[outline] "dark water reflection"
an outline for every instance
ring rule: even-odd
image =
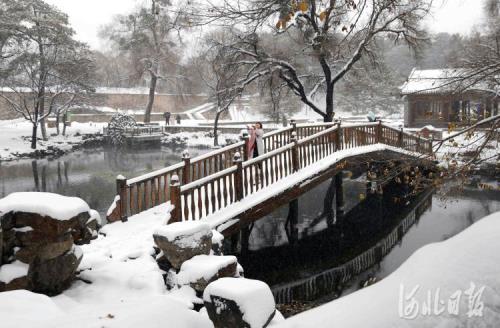
[[[53,192],[69,196],[76,196],[86,200],[90,207],[104,214],[114,198],[116,190],[116,176],[120,174],[130,177],[136,176],[180,162],[183,149],[175,149],[164,147],[161,148],[124,150],[120,151],[109,149],[86,150],[74,152],[59,158],[51,160],[45,159],[41,160],[23,161],[0,163],[0,197],[4,197],[13,192],[26,191],[42,191]],[[197,156],[208,150],[189,149],[191,156]]]
[[[346,180],[344,185],[348,211],[342,224],[328,226],[326,217],[322,216],[325,195],[330,182],[323,184],[299,199],[299,241],[295,244],[289,242],[290,237],[285,226],[288,209],[287,205],[271,215],[255,223],[249,238],[249,251],[238,255],[247,277],[266,281],[270,286],[276,286],[275,290],[281,290],[289,285],[297,286],[297,282],[301,281],[310,288],[315,285],[307,279],[344,266],[346,262],[360,257],[386,241],[390,247],[381,255],[385,255],[363,269],[347,268],[354,279],[340,287],[340,293],[345,294],[358,289],[359,283],[369,277],[384,278],[399,267],[411,254],[424,245],[445,240],[462,231],[486,215],[500,210],[500,198],[488,197],[480,191],[454,195],[443,199],[431,190],[417,198],[407,205],[393,205],[388,198],[382,205],[372,199],[361,201],[359,195],[365,188],[362,182]],[[318,286],[325,289],[325,277]],[[325,294],[332,291],[324,290],[317,292]],[[366,256],[361,262],[367,263]],[[308,297],[316,292],[308,293]]]

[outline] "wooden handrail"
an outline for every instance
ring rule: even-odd
[[[431,141],[388,126],[379,122],[373,123],[340,125],[340,123],[323,123],[315,125],[308,124],[296,125],[265,134],[266,153],[256,158],[242,161],[242,156],[248,148],[248,139],[191,159],[187,153],[183,154],[183,162],[131,179],[120,178],[117,182],[117,202],[113,216],[126,219],[128,215],[135,214],[170,200],[177,209],[172,214],[175,221],[200,219],[286,177],[291,174],[339,150],[381,143],[419,153],[432,153]]]

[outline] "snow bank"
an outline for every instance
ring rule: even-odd
[[[40,320],[41,321],[49,320],[55,317],[63,314],[63,311],[47,296],[30,292],[25,290],[18,290],[16,291],[4,292],[0,293],[0,306],[1,328],[8,328],[39,327]]]
[[[218,296],[226,299],[235,301],[243,315],[243,319],[253,327],[263,327],[271,315],[275,310],[275,304],[273,295],[268,285],[261,281],[242,278],[222,278],[208,285],[204,292],[203,296],[204,302],[211,302],[211,296]]]
[[[196,247],[198,241],[204,236],[211,234],[211,227],[206,223],[199,221],[188,221],[184,222],[178,222],[163,226],[155,230],[155,234],[159,236],[166,238],[170,243],[175,241],[178,246],[183,247]],[[179,246],[178,242],[182,242],[183,244]]]
[[[76,197],[70,197],[62,196],[57,194],[40,192],[21,192],[17,193],[13,193],[2,199],[0,199],[0,213],[7,213],[12,211],[17,212],[37,213],[43,216],[49,216],[55,219],[63,221],[71,219],[81,213],[90,211],[90,209],[87,203],[81,199]]]
[[[186,285],[197,281],[203,278],[207,282],[214,277],[215,277],[220,270],[237,263],[237,258],[234,256],[220,256],[198,255],[183,263],[177,276],[177,283],[180,285]]]
[[[29,265],[19,261],[12,262],[14,263],[1,265],[0,268],[0,281],[5,283],[7,284],[11,282],[13,280],[22,277],[27,276],[29,267]]]
[[[133,300],[116,299],[114,303],[100,303],[90,306],[76,306],[72,311],[68,312],[53,299],[45,296],[25,291],[10,292],[0,293],[0,312],[2,316],[2,328],[30,328],[34,327],[47,328],[65,328],[69,327],[76,328],[102,327],[111,328],[134,328],[138,327],[157,328],[209,328],[213,327],[210,321],[198,313],[189,309],[186,304],[167,296],[151,296]]]
[[[466,230],[444,242],[427,245],[416,252],[396,271],[381,282],[357,292],[291,318],[277,327],[298,327],[302,328],[330,326],[347,328],[352,327],[425,327],[497,327],[500,321],[500,251],[500,211],[479,221]]]

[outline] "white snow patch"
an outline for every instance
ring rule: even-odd
[[[95,210],[92,210],[92,208],[89,212],[90,217],[87,223],[89,223],[95,220],[99,226],[102,225],[102,221],[99,213]]]
[[[207,281],[215,276],[218,272],[220,270],[232,264],[237,263],[237,258],[234,256],[220,256],[198,255],[183,263],[177,276],[177,281],[178,285],[187,285],[195,282],[203,278]]]
[[[25,276],[27,276],[29,267],[29,265],[19,261],[12,262],[14,263],[1,265],[0,268],[0,281],[1,281],[7,284],[16,279]]]
[[[90,209],[87,203],[81,199],[76,197],[68,197],[52,193],[36,192],[20,192],[16,193],[13,193],[2,199],[0,199],[0,212],[7,213],[12,211],[15,212],[21,212],[36,213],[45,216],[49,216],[57,220],[65,221],[74,217],[83,212],[88,212]]]
[[[226,299],[235,301],[243,315],[243,319],[252,327],[263,327],[271,315],[275,310],[275,302],[271,291],[268,285],[261,281],[242,278],[222,278],[208,285],[204,292],[203,296],[204,302],[211,302],[211,296],[218,296]]]
[[[212,233],[210,226],[207,223],[199,221],[186,221],[184,222],[178,222],[163,226],[155,230],[155,235],[161,236],[165,238],[170,242],[175,242],[178,246],[183,247],[194,247],[198,244],[202,237],[209,235],[212,237],[211,233]]]
[[[24,227],[18,228],[14,228],[12,229],[16,232],[26,233],[35,230],[30,226],[26,226]]]
[[[222,246],[224,240],[224,236],[219,232],[216,230],[212,230],[212,244],[213,244],[217,245]]]

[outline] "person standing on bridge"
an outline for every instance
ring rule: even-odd
[[[259,122],[254,125],[248,127],[249,137],[248,149],[249,158],[255,158],[264,153],[264,148],[263,137],[264,133],[262,123]]]

